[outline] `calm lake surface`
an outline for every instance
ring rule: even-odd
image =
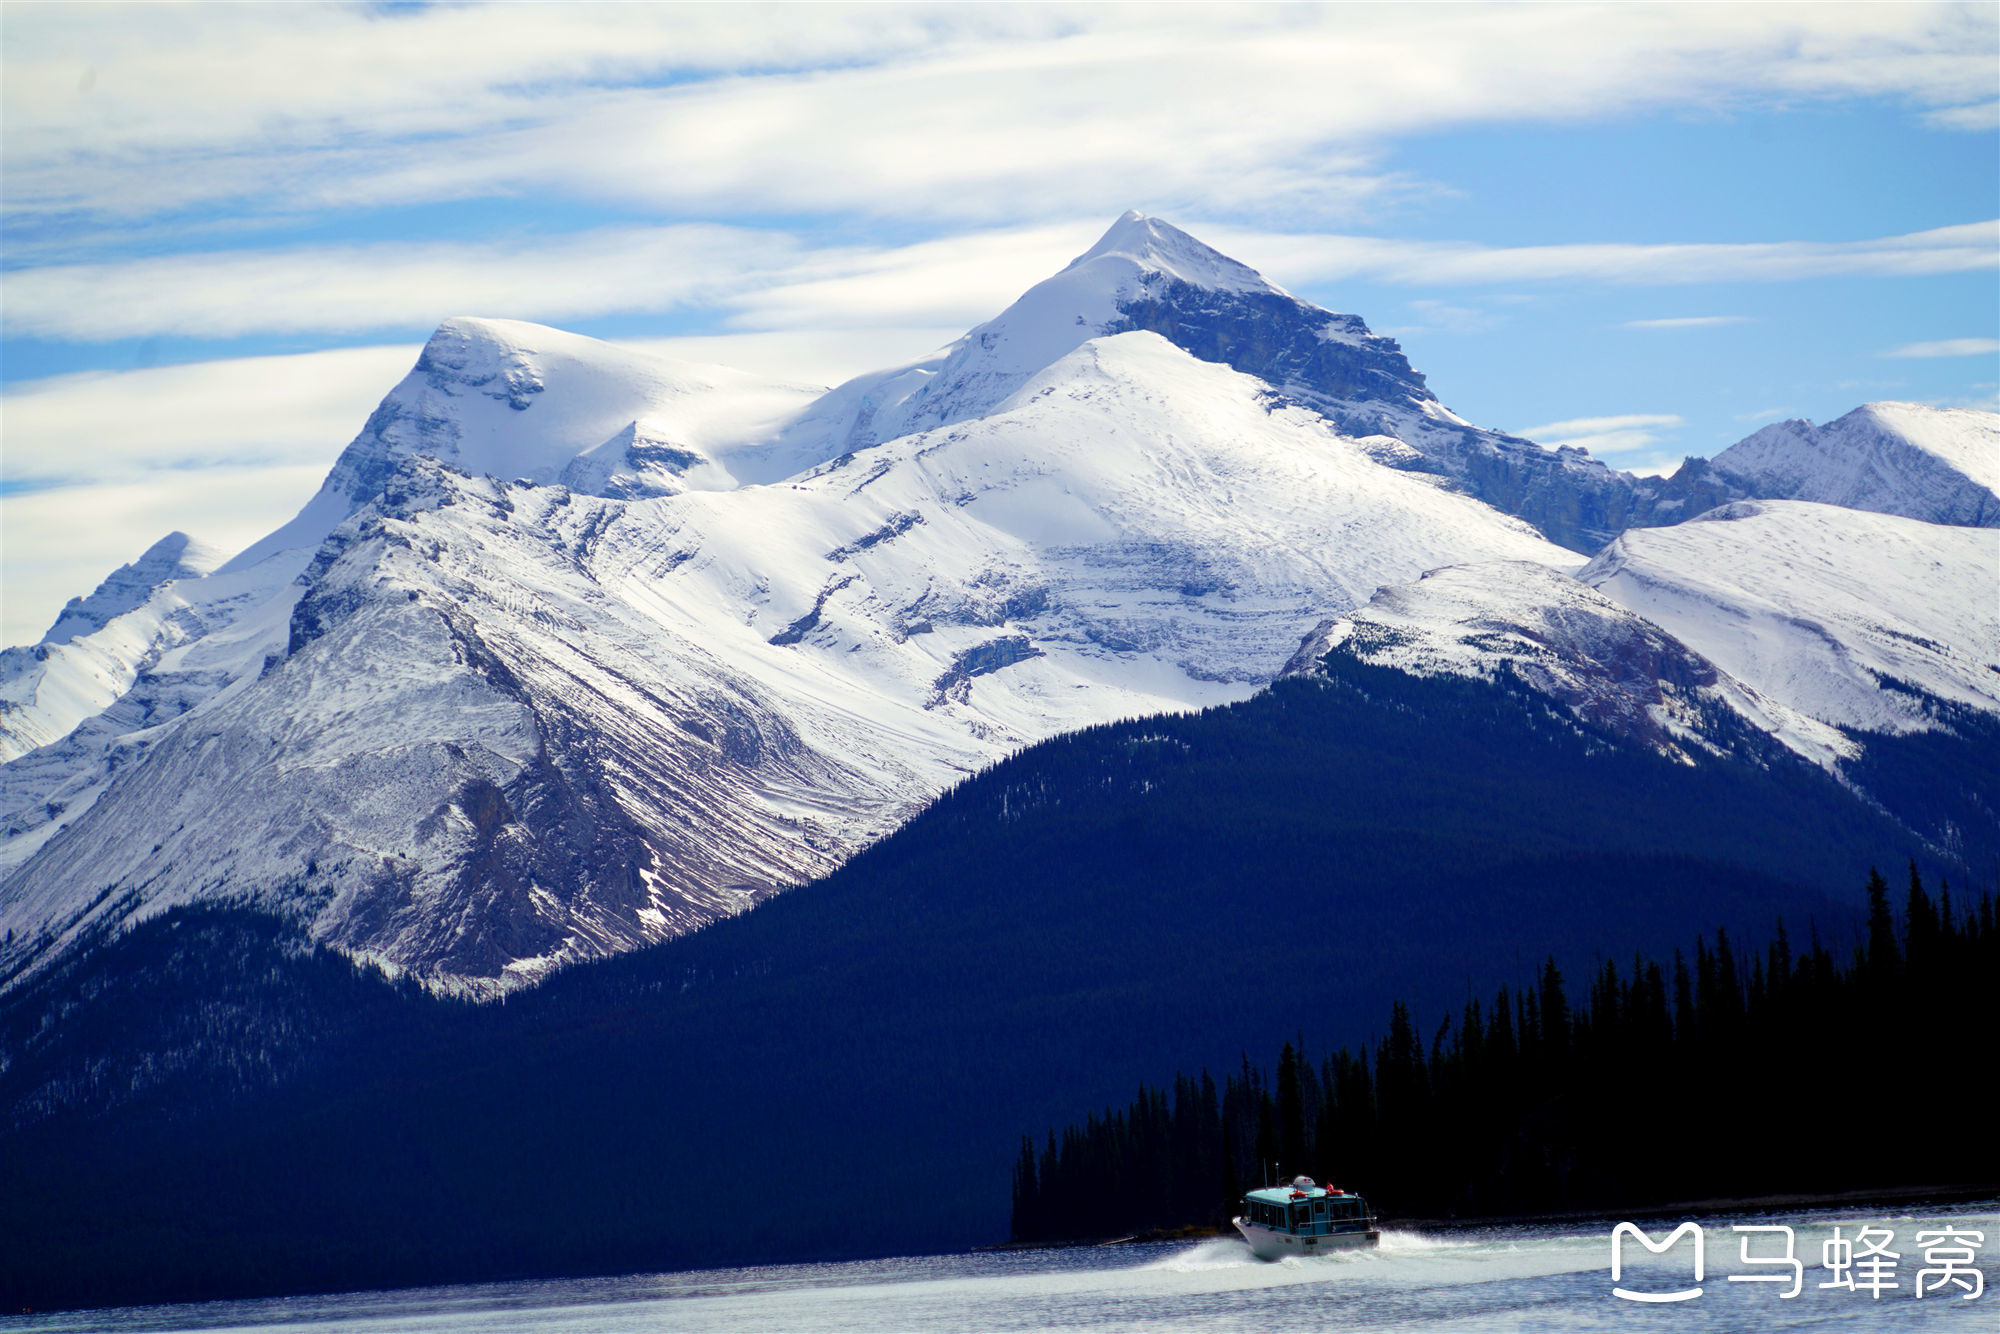
[[[1706,1273],[1700,1298],[1649,1307],[1613,1297],[1609,1268],[1611,1223],[1502,1227],[1450,1234],[1385,1233],[1381,1250],[1264,1264],[1236,1240],[910,1258],[450,1287],[258,1301],[121,1309],[0,1319],[4,1331],[410,1331],[419,1334],[623,1334],[640,1331],[763,1331],[780,1334],[964,1331],[1535,1331],[2000,1330],[2000,1203],[1957,1207],[1795,1212],[1705,1218]],[[1849,1240],[1862,1225],[1894,1229],[1896,1287],[1880,1295],[1824,1288],[1823,1246],[1838,1226]],[[1927,1266],[1915,1233],[1945,1227],[1984,1232],[1975,1266],[1983,1276],[1984,1296],[1912,1292],[1918,1269]],[[1805,1289],[1793,1300],[1778,1296],[1786,1284],[1727,1281],[1727,1275],[1774,1272],[1742,1264],[1736,1224],[1793,1224]],[[1680,1291],[1691,1284],[1692,1251],[1687,1240],[1660,1258],[1627,1244],[1621,1285],[1635,1291]],[[1775,1254],[1783,1237],[1767,1233],[1752,1239],[1753,1255]],[[1672,1224],[1653,1221],[1648,1229],[1662,1237]]]

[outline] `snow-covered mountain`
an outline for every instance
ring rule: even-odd
[[[1129,214],[1072,265],[936,356],[822,391],[644,355],[530,324],[464,318],[443,324],[296,519],[218,568],[167,543],[64,616],[95,689],[53,685],[53,641],[6,661],[14,759],[0,770],[0,983],[98,930],[184,902],[222,900],[276,908],[316,939],[477,991],[529,982],[556,966],[685,932],[834,866],[968,773],[1029,742],[1100,721],[1244,698],[1280,674],[1314,624],[1446,566],[1345,621],[1349,649],[1486,663],[1495,652],[1687,757],[1778,740],[1831,765],[1856,752],[1851,734],[1710,642],[1715,626],[1634,605],[1626,589],[1727,558],[1629,533],[1576,582],[1581,546],[1742,492],[1712,477],[1671,488],[1464,423],[1440,404],[1391,339],[1297,299],[1168,225]],[[1773,612],[1865,636],[1868,616],[1831,611],[1832,576],[1785,603],[1779,571]],[[1979,653],[1936,627],[1966,590],[1956,587],[1898,631],[1954,646],[1936,672],[1962,674]]]
[[[17,960],[106,922],[193,899],[226,898],[281,906],[322,939],[437,976],[506,985],[561,963],[677,934],[836,864],[963,775],[1032,740],[1106,719],[1243,698],[1275,676],[1317,617],[1440,564],[1499,559],[1574,567],[1577,557],[1430,474],[1382,466],[1397,441],[1346,436],[1295,397],[1144,330],[1109,331],[1121,292],[1159,280],[1276,292],[1171,228],[1125,221],[1091,254],[1006,312],[924,369],[836,389],[823,398],[503,321],[450,321],[376,413],[301,516],[211,577],[225,580],[302,551],[301,571],[267,602],[285,628],[247,678],[134,730],[116,708],[0,773],[13,839],[32,853],[0,890]],[[1321,313],[1360,355],[1406,362],[1354,321]]]
[[[1293,674],[1311,674],[1330,653],[1420,677],[1444,675],[1485,680],[1507,676],[1558,702],[1578,718],[1684,762],[1730,753],[1755,759],[1772,736],[1814,761],[1828,764],[1855,751],[1838,729],[1778,702],[1725,672],[1667,631],[1578,579],[1540,565],[1497,563],[1441,568],[1410,584],[1384,588],[1365,606],[1317,628],[1288,667]]]
[[[1718,508],[1683,526],[1628,531],[1577,575],[1584,582],[1665,630],[1731,675],[1791,709],[1850,731],[1891,735],[1934,730],[1953,705],[2000,717],[2000,533],[1800,501],[1753,501]]]
[[[72,598],[39,644],[0,649],[0,761],[9,760],[65,735],[80,722],[102,710],[129,689],[139,672],[156,661],[166,638],[175,633],[186,639],[202,632],[186,614],[188,605],[180,598],[160,596],[170,586],[201,577],[222,564],[228,553],[210,549],[177,531],[158,541],[136,560],[114,571],[87,597]]]
[[[1688,764],[1723,758],[1766,766],[1778,747],[1838,777],[1934,847],[1962,857],[1966,844],[2000,848],[2000,810],[1993,805],[2000,761],[2000,534],[1802,501],[1732,503],[1675,527],[1632,529],[1575,573],[1511,562],[1440,569],[1411,584],[1381,589],[1367,605],[1319,626],[1287,669],[1308,676],[1344,658],[1411,674],[1520,682],[1584,722]],[[1910,762],[1910,737],[1925,739]]]
[[[1347,436],[1368,441],[1371,457],[1388,467],[1434,475],[1455,489],[1529,521],[1555,542],[1588,555],[1629,525],[1674,522],[1744,494],[1740,488],[1696,466],[1667,481],[1616,472],[1577,447],[1547,448],[1518,437],[1474,426],[1442,405],[1393,339],[1371,333],[1361,317],[1328,311],[1285,292],[1255,272],[1157,218],[1125,214],[1094,247],[999,315],[946,348],[914,363],[858,377],[830,393],[787,433],[806,452],[842,452],[984,414],[1027,379],[1090,339],[1130,331],[1155,332],[1199,359],[1228,366],[1262,380],[1271,393],[1314,409]]]
[[[1712,460],[1712,470],[1754,497],[1812,501],[1915,518],[1943,524],[2000,527],[2000,418],[1989,412],[1898,402],[1869,403],[1821,427],[1803,419],[1774,423],[1745,438]]]

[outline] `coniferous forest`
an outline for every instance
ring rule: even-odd
[[[1022,1143],[1014,1175],[1012,1238],[1031,1243],[1225,1223],[1244,1190],[1306,1174],[1363,1194],[1384,1217],[1470,1218],[1549,1211],[1629,1208],[1716,1198],[2000,1181],[2000,1143],[1990,1131],[1994,981],[2000,974],[2000,932],[1993,895],[1955,903],[1946,883],[1933,896],[1913,865],[1901,895],[1871,872],[1866,943],[1839,959],[1817,937],[1795,942],[1781,921],[1762,948],[1740,948],[1723,929],[1664,960],[1605,961],[1592,976],[1567,978],[1550,958],[1528,982],[1439,1017],[1434,1030],[1398,1001],[1379,1040],[1315,1060],[1287,1041],[1271,1073],[1248,1060],[1224,1076],[1177,1074],[1171,1088],[1142,1085],[1131,1105]]]

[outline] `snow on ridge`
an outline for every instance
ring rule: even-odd
[[[1239,699],[1272,678],[1312,621],[1378,596],[1324,636],[1412,671],[1513,672],[1685,759],[1719,744],[1705,727],[1723,707],[1824,765],[1853,750],[1832,726],[1859,716],[1846,695],[1823,699],[1781,668],[1809,623],[1836,645],[1867,639],[1853,691],[1887,673],[1959,703],[1983,653],[1945,626],[1991,559],[1944,542],[1950,594],[1883,620],[1834,574],[1814,574],[1792,603],[1772,591],[1774,558],[1837,563],[1846,534],[1903,541],[1899,579],[1918,580],[1925,538],[1880,515],[1777,529],[1760,554],[1735,542],[1786,506],[1729,507],[1667,539],[1629,533],[1590,566],[1590,588],[1563,575],[1582,559],[1469,495],[1480,463],[1557,511],[1595,495],[1586,529],[1628,522],[1614,476],[1597,463],[1475,430],[1442,409],[1390,339],[1295,299],[1166,223],[1128,213],[1090,251],[945,350],[820,394],[513,321],[446,320],[298,517],[211,576],[182,579],[129,614],[154,617],[131,688],[69,735],[0,771],[1,920],[30,935],[215,894],[261,895],[325,940],[448,985],[508,987],[558,966],[691,929],[834,865],[960,776],[1025,743],[1106,719]],[[1785,653],[1730,655],[1729,606],[1741,595]],[[1889,730],[1926,725],[1915,707],[1859,724]],[[1242,342],[1270,353],[1249,373],[1230,368]],[[1736,590],[1717,584],[1733,560],[1751,566]]]
[[[151,905],[238,893],[304,917],[315,937],[442,981],[469,976],[515,986],[561,964],[685,931],[835,865],[960,777],[1028,742],[1100,721],[1241,699],[1275,675],[1312,620],[1375,587],[1445,562],[1499,558],[1573,563],[1525,525],[1419,476],[1383,468],[1314,413],[1273,403],[1263,383],[1139,331],[1094,340],[1043,371],[988,417],[905,437],[778,485],[615,498],[467,475],[416,454],[398,461],[379,498],[347,518],[315,558],[280,657],[227,700],[160,730],[141,761],[99,776],[97,802],[0,887],[0,916],[24,937],[76,931],[92,911],[135,912],[120,896],[143,885]],[[115,890],[96,910],[77,898],[78,886]]]
[[[527,322],[456,316],[439,324],[411,371],[388,393],[298,516],[232,560],[225,569],[241,569],[284,549],[315,548],[355,507],[371,499],[399,459],[418,453],[474,474],[555,482],[583,456],[593,456],[571,479],[601,480],[622,495],[643,492],[666,475],[624,455],[635,434],[667,457],[694,455],[711,467],[670,485],[724,487],[779,480],[821,460],[821,455],[799,455],[781,430],[825,392],[819,387],[775,381],[726,367],[686,362]]]
[[[39,644],[0,649],[0,764],[54,743],[123,696],[143,674],[155,672],[176,647],[227,628],[253,603],[297,573],[297,568],[218,579],[210,572],[222,563],[224,553],[177,532],[156,543],[137,560],[113,571],[88,598],[72,599]],[[0,813],[12,807],[0,800]]]
[[[177,530],[150,546],[140,557],[110,573],[88,597],[70,599],[40,642],[47,644],[66,643],[102,628],[109,619],[137,608],[164,583],[204,575],[221,566],[229,554]]]
[[[1130,278],[1115,267],[1098,263],[1109,258],[1127,262],[1140,274],[1157,273],[1206,290],[1289,295],[1252,268],[1216,250],[1169,223],[1134,210],[1124,213],[1090,249],[1071,262],[1063,271],[1092,270],[1092,281],[1102,284],[1110,279],[1114,290],[1126,289]]]
[[[903,366],[870,373],[836,388],[809,416],[828,457],[991,412],[1033,375],[1049,367],[1081,345],[1118,327],[1125,306],[1155,289],[1175,284],[1226,297],[1265,296],[1303,305],[1251,269],[1162,220],[1128,211],[1090,248],[1057,273],[1033,286],[1001,313],[934,354]],[[793,437],[803,441],[809,434],[795,427]]]
[[[1577,577],[1661,626],[1725,670],[1796,711],[1842,727],[1895,734],[1932,729],[1940,724],[1921,699],[1883,683],[1895,682],[1953,704],[2000,714],[2000,533],[1812,502],[1767,500],[1735,503],[1675,527],[1630,530],[1609,546]]]
[[[1803,419],[1770,424],[1728,448],[1711,461],[1713,469],[1762,496],[1833,504],[1949,524],[2000,527],[2000,413],[1884,401],[1864,405],[1821,427]]]
[[[1311,674],[1328,652],[1421,677],[1445,675],[1492,681],[1504,674],[1561,703],[1578,717],[1685,763],[1733,749],[1734,739],[1716,729],[1715,714],[1723,709],[1812,762],[1828,767],[1858,751],[1838,730],[1765,697],[1752,686],[1731,677],[1668,632],[1558,568],[1527,562],[1492,562],[1433,569],[1413,583],[1380,588],[1366,606],[1323,624],[1303,643],[1287,674]]]

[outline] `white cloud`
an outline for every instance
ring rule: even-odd
[[[327,350],[307,354],[245,358],[118,372],[87,372],[22,383],[0,398],[5,425],[5,478],[10,485],[131,480],[144,473],[218,467],[264,467],[309,464],[324,472],[340,449],[358,432],[373,406],[412,366],[420,349],[412,344]]]
[[[6,326],[11,334],[84,341],[160,335],[221,338],[254,334],[423,329],[455,314],[488,314],[559,323],[608,314],[707,310],[736,331],[871,326],[965,327],[987,317],[1086,248],[1110,218],[966,233],[899,246],[810,246],[786,231],[698,224],[607,228],[557,237],[478,242],[378,243],[227,251],[19,269],[4,275]],[[1472,243],[1269,232],[1189,221],[1192,232],[1291,287],[1357,277],[1413,286],[1512,284],[1536,281],[1663,285],[1723,281],[1779,281],[1837,275],[1903,276],[1989,269],[2000,264],[2000,222],[1969,224],[1902,236],[1847,242],[1486,247]],[[1474,308],[1419,302],[1419,329],[1464,332],[1491,324]]]
[[[1581,448],[1595,455],[1626,453],[1652,448],[1661,442],[1662,434],[1684,425],[1683,417],[1675,414],[1626,414],[1564,420],[1527,428],[1516,433],[1545,445]]]
[[[1989,132],[2000,128],[2000,99],[1976,104],[1935,110],[1925,114],[1923,118],[1925,123],[1935,128],[1979,132]]]
[[[797,264],[801,247],[784,232],[689,224],[663,227],[603,229],[551,238],[531,237],[485,242],[390,242],[169,255],[106,263],[50,266],[7,273],[5,322],[12,333],[86,341],[165,334],[219,339],[257,333],[342,332],[433,326],[453,314],[501,315],[543,320],[713,304]]]
[[[1550,281],[1578,281],[1634,285],[1793,280],[1838,276],[1917,276],[2000,268],[2000,221],[1984,221],[1889,237],[1847,242],[1778,241],[1774,242],[1663,244],[1595,243],[1499,248],[1467,242],[1421,242],[1349,235],[1276,234],[1223,226],[1197,229],[1210,243],[1291,284],[1359,277],[1415,285],[1476,285]]]
[[[0,583],[6,590],[0,621],[7,644],[37,639],[67,598],[87,592],[108,573],[177,527],[225,549],[238,550],[290,518],[316,488],[340,450],[358,432],[377,401],[412,367],[419,348],[400,344],[122,371],[73,374],[20,384],[0,398],[5,427],[4,477],[9,489],[0,499]]]
[[[2000,352],[2000,340],[1988,338],[1961,338],[1907,344],[1881,354],[1890,358],[1943,358],[1984,355],[1989,356]]]
[[[614,314],[699,309],[718,313],[737,329],[968,325],[986,317],[1089,246],[1110,219],[973,234],[897,247],[808,247],[786,232],[705,225],[608,228],[558,237],[485,242],[398,242],[234,251],[18,270],[4,276],[6,326],[11,334],[85,341],[159,335],[223,338],[252,334],[430,328],[452,315],[479,314],[551,322]]]
[[[1750,322],[1750,317],[1729,315],[1717,316],[1674,317],[1626,321],[1621,327],[1639,329],[1675,329],[1725,326]]]
[[[1456,334],[1476,334],[1491,331],[1503,322],[1485,310],[1429,299],[1412,300],[1409,304],[1418,321],[1407,325],[1380,328],[1377,332],[1394,337],[1422,336],[1435,333]]]
[[[131,8],[109,24],[100,9],[18,6],[8,12],[3,119],[13,218],[138,217],[247,200],[262,208],[441,200],[549,190],[692,215],[826,210],[930,218],[1029,219],[1144,208],[1217,211],[1254,198],[1283,213],[1336,219],[1418,185],[1378,171],[1371,155],[1389,138],[1442,127],[1496,121],[1563,122],[1656,109],[1713,110],[1841,97],[1892,97],[1953,125],[1991,98],[1996,23],[1990,6],[1151,7],[801,6],[770,14],[731,6],[437,6],[406,10],[300,6]]]
[[[1786,419],[1792,415],[1788,409],[1771,408],[1734,416],[1733,420],[1743,423],[1755,423],[1760,421]]]

